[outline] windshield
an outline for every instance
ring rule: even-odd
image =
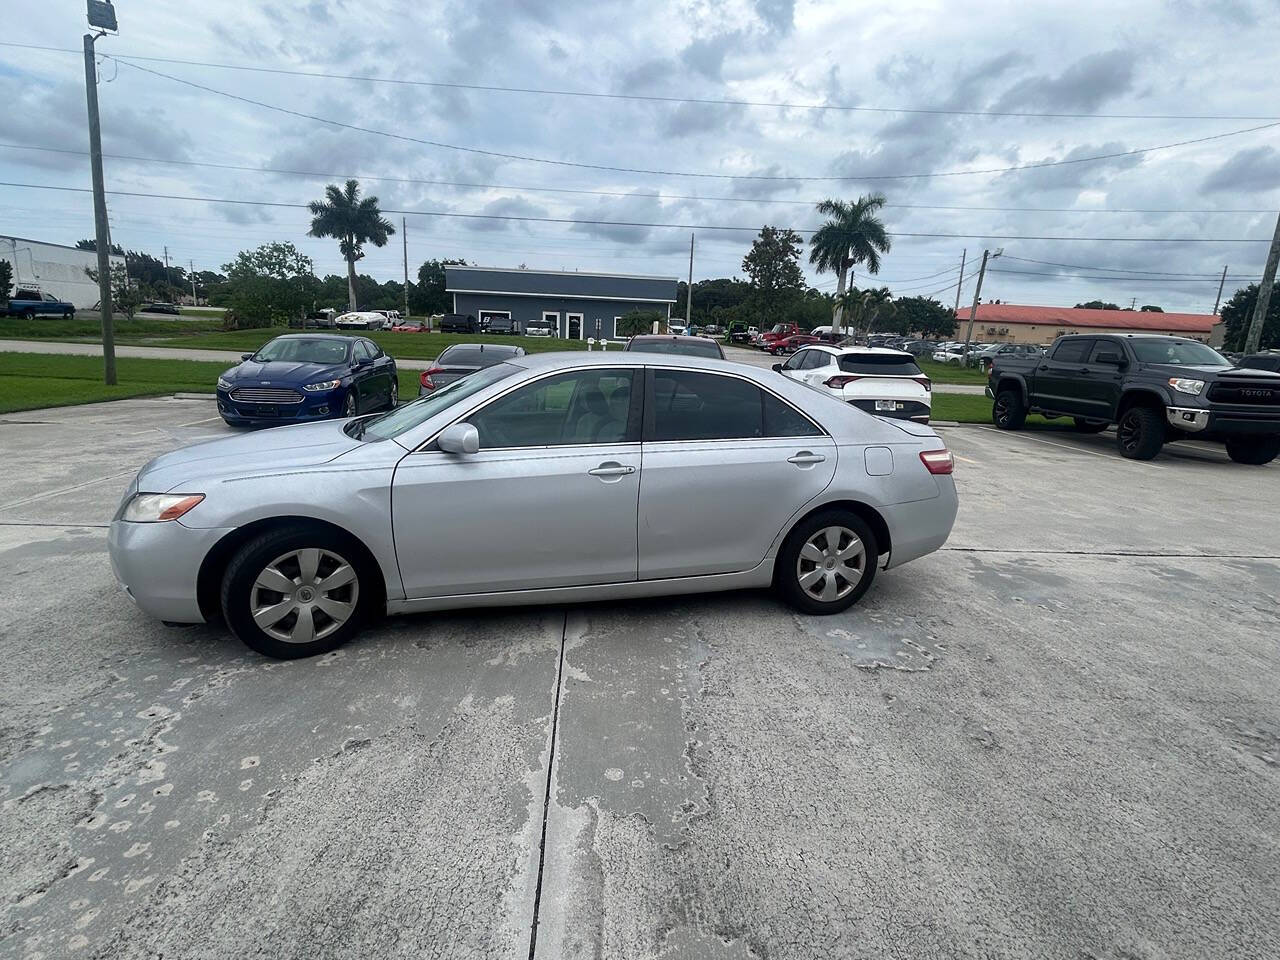
[[[280,338],[270,342],[259,349],[252,359],[259,362],[287,361],[292,362],[325,364],[330,365],[345,362],[348,345],[342,341],[326,339]]]
[[[646,340],[634,339],[627,349],[634,351],[679,355],[700,356],[720,358],[722,354],[717,344],[713,341]]]
[[[511,364],[501,363],[455,381],[427,395],[373,419],[357,422],[362,429],[357,435],[367,439],[388,439],[396,437],[417,426],[449,407],[479,392],[494,383],[514,374],[519,368]]]
[[[1141,339],[1136,338],[1128,341],[1139,362],[1178,365],[1231,366],[1230,362],[1210,347],[1195,341],[1185,340]]]

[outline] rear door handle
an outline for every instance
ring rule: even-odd
[[[586,472],[590,475],[605,478],[617,478],[635,473],[636,468],[631,465],[624,465],[611,461],[602,464]]]
[[[801,466],[811,465],[825,462],[826,457],[820,454],[816,454],[809,451],[802,451],[788,458],[788,462]]]

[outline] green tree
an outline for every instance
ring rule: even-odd
[[[1236,291],[1221,308],[1220,315],[1225,326],[1224,348],[1231,350],[1243,350],[1255,308],[1260,284],[1255,283]],[[1266,349],[1280,346],[1280,283],[1273,285],[1273,292],[1263,324],[1259,348]]]
[[[1155,305],[1144,305],[1140,308],[1140,312],[1147,312],[1164,313],[1162,307]]]
[[[792,298],[803,289],[803,276],[799,263],[803,240],[795,231],[765,225],[761,230],[742,262],[742,270],[750,277],[754,302],[762,313],[774,313],[783,300]]]
[[[310,307],[318,290],[318,284],[313,275],[313,262],[289,242],[268,243],[253,250],[240,252],[234,261],[222,267],[226,274],[226,304],[234,314],[238,323],[274,325],[286,323],[290,318],[302,316]]]
[[[663,315],[657,311],[632,310],[621,316],[617,322],[616,335],[622,337],[630,337],[650,333],[653,328],[653,324],[664,319]]]
[[[10,291],[13,281],[13,269],[11,264],[6,260],[0,260],[0,302],[8,302]]]
[[[143,292],[137,284],[131,280],[126,265],[113,263],[110,270],[112,307],[114,312],[123,312],[127,318],[132,319],[140,306],[146,299]],[[98,284],[99,276],[98,270],[91,268],[85,268],[85,274]]]
[[[950,337],[954,335],[956,327],[956,319],[952,310],[933,298],[916,296],[899,298],[896,302],[897,311],[894,320],[901,333],[913,333],[923,337]]]
[[[415,313],[429,316],[452,311],[452,302],[445,289],[445,267],[451,265],[466,265],[466,261],[461,259],[433,259],[425,262],[419,267],[417,284],[412,287],[410,293],[410,306]]]
[[[1074,308],[1081,309],[1120,310],[1118,304],[1096,300],[1076,304]]]
[[[817,212],[829,218],[811,237],[810,261],[820,272],[837,274],[836,303],[833,310],[832,322],[835,333],[842,328],[841,296],[845,293],[849,270],[862,263],[871,275],[878,273],[881,264],[880,255],[889,251],[892,245],[883,223],[876,214],[887,202],[882,194],[873,194],[849,203],[828,198],[817,205]]]
[[[350,178],[343,187],[331,184],[325,188],[325,201],[313,201],[307,206],[313,217],[309,236],[336,238],[347,265],[349,310],[357,310],[355,261],[364,257],[363,244],[367,242],[379,247],[386,245],[389,236],[395,233],[393,225],[380,215],[377,196],[361,197],[359,182]]]

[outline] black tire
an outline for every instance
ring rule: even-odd
[[[1126,458],[1138,460],[1151,460],[1161,451],[1166,439],[1166,433],[1163,412],[1149,406],[1132,406],[1121,415],[1117,429],[1117,443],[1120,454]]]
[[[1226,450],[1231,460],[1237,463],[1253,465],[1265,465],[1275,460],[1280,453],[1280,437],[1260,437],[1256,438],[1246,438],[1230,439],[1226,441]]]
[[[265,656],[277,659],[294,659],[312,656],[333,650],[347,641],[359,631],[379,593],[377,573],[366,559],[365,551],[351,538],[321,528],[292,523],[267,532],[245,544],[233,556],[224,573],[220,594],[223,616],[231,631],[250,648]],[[354,612],[334,630],[308,642],[292,642],[272,636],[255,622],[251,609],[257,580],[274,560],[295,551],[311,548],[342,559],[355,573],[355,588],[345,595],[354,603]],[[280,624],[297,626],[297,613],[286,613]],[[327,557],[318,569],[324,576],[334,568]],[[317,634],[322,634],[326,625],[317,616],[313,621]],[[259,593],[260,600],[271,595]]]
[[[1081,417],[1077,417],[1073,420],[1076,431],[1083,433],[1098,433],[1104,431],[1110,424],[1106,421],[1091,421]]]
[[[74,320],[76,313],[75,309],[70,309],[66,315],[68,319]]]
[[[398,395],[398,379],[393,377],[390,391],[388,407],[389,410],[395,410],[399,404]]]
[[[800,522],[790,533],[781,547],[775,565],[774,585],[778,592],[792,607],[806,614],[829,615],[844,611],[857,602],[866,592],[874,580],[878,566],[879,551],[875,535],[865,521],[855,513],[843,510],[826,510],[815,514]],[[830,527],[840,527],[856,535],[863,545],[863,559],[860,579],[851,590],[835,599],[826,602],[811,595],[800,583],[800,571],[801,551],[818,532]],[[841,581],[837,578],[837,589]]]
[[[356,388],[353,386],[348,391],[344,400],[343,411],[341,415],[344,418],[350,418],[358,415],[358,400]]]
[[[22,314],[24,319],[29,321],[35,319],[36,315],[35,311],[31,309],[25,309]]]
[[[1015,388],[1003,388],[997,394],[993,402],[992,419],[996,427],[1003,430],[1018,430],[1023,428],[1028,412],[1019,390]]]

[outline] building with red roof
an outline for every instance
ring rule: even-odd
[[[1182,336],[1208,343],[1221,343],[1221,317],[1212,315],[1036,306],[1001,303],[979,304],[973,331],[974,341],[1048,344],[1058,336],[1077,333],[1152,333]],[[963,338],[968,324],[969,307],[957,311],[957,337]]]

